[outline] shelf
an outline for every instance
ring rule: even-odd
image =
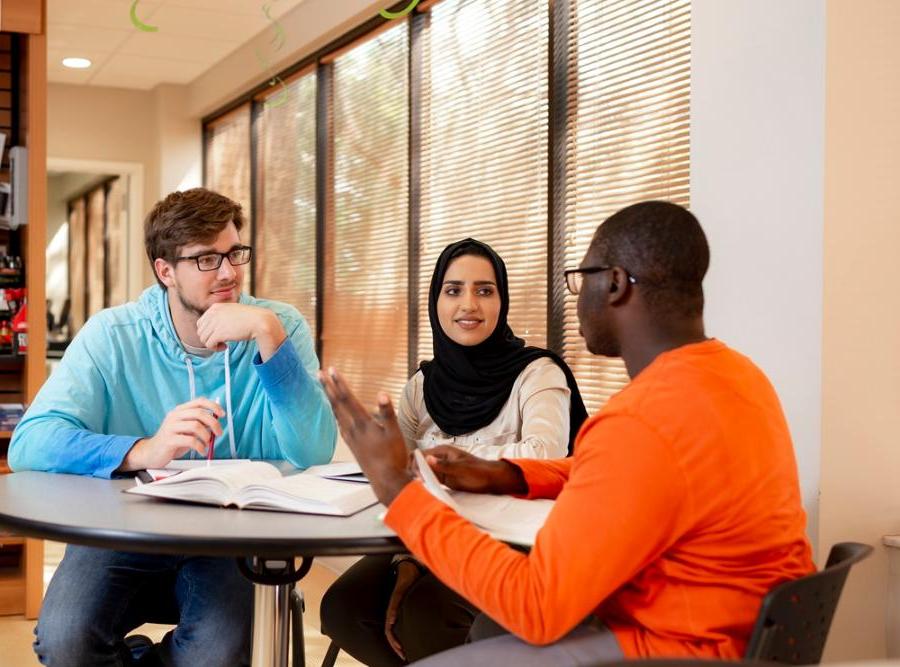
[[[22,369],[25,363],[25,356],[23,355],[0,354],[0,371],[18,370]]]
[[[0,440],[10,439],[12,436],[12,431],[0,431]]]

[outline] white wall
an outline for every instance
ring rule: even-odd
[[[52,83],[48,85],[48,158],[83,161],[87,160],[138,163],[144,166],[143,191],[147,201],[155,201],[159,192],[159,173],[156,119],[154,113],[154,97],[151,92],[100,87]]]
[[[202,141],[201,118],[190,113],[187,108],[188,90],[186,86],[165,84],[158,86],[154,91],[157,136],[158,140],[157,151],[160,168],[159,179],[160,197],[177,190],[184,190],[202,185]]]
[[[140,166],[142,183],[138,191],[142,200],[135,203],[136,214],[131,217],[129,235],[129,296],[134,299],[143,288],[153,282],[152,272],[143,257],[143,217],[158,199],[172,191],[201,185],[202,144],[201,118],[188,111],[189,90],[187,86],[162,85],[151,91],[144,91],[50,83],[48,87],[48,156],[51,161],[120,163]]]
[[[900,466],[900,347],[900,300],[897,295],[900,265],[896,260],[900,239],[897,211],[900,170],[900,4],[894,0],[828,0],[826,132],[823,387],[823,425],[820,542],[822,554],[833,542],[853,540],[874,545],[874,555],[854,568],[843,591],[827,647],[826,658],[834,661],[891,657],[900,659],[900,606],[894,608],[890,626],[885,627],[889,585],[895,602],[900,598],[900,568],[892,573],[882,536],[900,533],[900,491],[896,479]]]
[[[708,234],[712,252],[711,268],[705,283],[707,302],[707,332],[753,358],[772,380],[784,406],[796,448],[801,483],[812,542],[816,544],[821,436],[822,271],[824,168],[825,6],[818,0],[694,0],[692,22],[691,205]]]

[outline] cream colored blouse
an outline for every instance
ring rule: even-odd
[[[420,370],[406,384],[399,403],[398,415],[399,423],[408,447],[425,449],[446,444],[455,446],[480,457],[493,460],[501,458],[561,458],[567,455],[570,417],[570,392],[563,372],[551,359],[543,357],[527,365],[515,381],[508,400],[492,423],[474,432],[460,436],[447,435],[434,423],[425,406],[423,389],[424,377]]]

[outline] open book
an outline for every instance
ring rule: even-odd
[[[497,539],[513,544],[525,546],[532,546],[554,503],[550,499],[528,500],[506,495],[481,494],[447,490],[439,481],[427,463],[421,449],[414,452],[418,474],[426,488],[431,494],[452,508],[460,515],[484,529]]]
[[[294,474],[283,477],[276,467],[266,462],[249,461],[230,464],[192,468],[149,484],[140,484],[125,491],[130,493],[174,500],[241,508],[345,516],[353,514],[377,502],[370,485],[324,479],[314,475]]]
[[[309,474],[316,475],[323,478],[344,481],[363,483],[368,483],[368,480],[362,471],[358,463],[354,462],[336,462],[328,464],[312,466],[304,470],[304,474]]]

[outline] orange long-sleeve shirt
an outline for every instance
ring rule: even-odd
[[[530,553],[523,554],[490,537],[431,496],[418,481],[408,485],[391,504],[385,521],[439,578],[517,636],[536,645],[559,640],[592,612],[612,628],[626,657],[701,656],[735,658],[742,656],[763,595],[777,583],[813,572],[791,440],[778,399],[764,374],[748,359],[714,339],[663,353],[582,427],[572,459],[551,461],[516,460],[527,481],[530,497],[557,500]]]

